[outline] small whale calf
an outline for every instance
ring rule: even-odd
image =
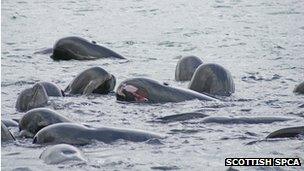
[[[139,130],[125,129],[106,127],[97,127],[99,128],[87,127],[79,124],[73,123],[59,123],[50,125],[42,129],[36,134],[34,138],[33,143],[40,144],[56,144],[63,143],[75,145],[85,145],[90,143],[94,140],[99,141],[106,143],[111,143],[117,140],[121,139],[129,141],[137,142],[141,142],[146,141],[150,139],[157,138],[155,139],[164,138],[161,135],[149,132]]]
[[[50,125],[57,123],[68,122],[73,122],[67,118],[63,116],[62,116],[54,111],[46,108],[37,108],[29,111],[20,119],[19,124],[20,136],[24,137],[28,137],[32,138],[38,131],[47,126]]]
[[[53,52],[51,56],[52,59],[57,60],[72,60],[70,59],[79,60],[91,60],[103,58],[110,58],[125,59],[124,57],[117,53],[105,47],[96,44],[96,42],[90,42],[82,38],[78,37],[64,37],[66,38],[59,39],[55,44],[53,48]]]
[[[114,89],[116,82],[116,78],[111,74],[106,71],[102,68],[98,67],[92,67],[82,72],[75,77],[65,90],[66,93],[71,94],[85,94],[85,95],[93,93],[100,94],[106,94]]]
[[[116,93],[117,100],[121,101],[136,102],[156,103],[177,102],[182,102],[182,101],[198,99],[199,100],[207,101],[218,100],[214,98],[194,91],[186,89],[177,88],[166,85],[161,84],[158,82],[150,79],[144,78],[131,78],[133,79],[128,79],[122,82],[118,87]]]
[[[39,158],[43,160],[44,160],[45,163],[50,164],[58,164],[71,161],[75,161],[86,162],[86,160],[82,152],[77,148],[71,145],[67,144],[59,144],[49,147],[42,152]]]

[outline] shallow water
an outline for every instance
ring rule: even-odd
[[[176,63],[181,56],[194,55],[201,57],[205,63],[218,63],[230,71],[235,81],[236,93],[222,102],[201,102],[197,100],[178,103],[156,104],[155,105],[118,103],[113,95],[52,98],[49,107],[79,123],[85,123],[96,126],[111,126],[147,130],[167,135],[166,139],[154,142],[136,143],[121,141],[110,144],[98,142],[80,148],[88,159],[88,164],[71,163],[60,165],[47,165],[38,158],[45,147],[32,144],[30,139],[1,145],[1,170],[11,170],[18,167],[34,170],[54,170],[58,169],[71,170],[225,170],[224,161],[225,157],[300,157],[303,165],[304,139],[265,141],[259,141],[273,131],[285,127],[303,125],[304,117],[303,96],[292,94],[294,87],[304,80],[304,5],[302,0],[264,1],[246,1],[242,0],[220,1],[181,0],[173,1],[135,0],[75,1],[71,0],[61,1],[16,0],[2,2],[1,108],[1,118],[20,118],[24,113],[16,112],[15,107],[16,98],[23,89],[30,87],[37,81],[50,81],[64,89],[76,74],[92,66],[100,66],[116,76],[118,84],[127,78],[136,77],[147,77],[179,87],[187,87],[188,82],[179,83],[174,81],[174,74]],[[54,42],[60,38],[73,35],[79,36],[110,48],[129,59],[121,60],[104,59],[92,61],[66,61],[54,62],[48,55],[34,54],[35,51],[53,46]],[[203,123],[198,119],[187,122],[160,123],[148,122],[162,116],[205,109],[213,110],[204,110],[204,114],[215,116],[262,116],[295,117],[295,120],[265,124],[225,124]],[[269,167],[235,167],[241,170],[269,170]],[[270,168],[274,170],[299,170],[303,168],[295,167]],[[18,129],[11,129],[16,134]]]

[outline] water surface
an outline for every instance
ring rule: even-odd
[[[262,0],[252,1],[238,0],[224,1],[178,0],[174,1],[134,0],[75,1],[71,0],[60,1],[50,0],[17,0],[13,1],[2,1],[1,102],[1,118],[19,118],[24,114],[15,110],[16,98],[21,91],[39,81],[50,81],[64,89],[76,74],[90,67],[99,66],[116,76],[118,84],[125,79],[133,77],[147,77],[179,87],[187,87],[188,82],[174,82],[174,74],[176,63],[181,56],[194,55],[201,57],[205,63],[216,63],[222,65],[232,73],[237,92],[222,102],[204,102],[196,100],[178,103],[156,104],[155,105],[118,103],[113,95],[52,98],[48,107],[77,122],[98,126],[109,126],[140,129],[165,134],[168,138],[154,142],[135,143],[123,141],[107,144],[97,142],[80,148],[89,160],[87,164],[70,163],[61,165],[47,165],[38,158],[45,147],[32,144],[30,139],[22,140],[9,144],[3,144],[1,148],[1,169],[6,170],[17,168],[27,168],[33,170],[99,170],[225,170],[224,161],[225,157],[300,157],[303,165],[304,139],[265,141],[250,143],[262,139],[274,130],[285,127],[303,125],[304,107],[303,96],[292,94],[294,87],[304,80],[304,6],[302,0],[270,0],[266,2]],[[105,46],[125,56],[128,60],[120,60],[104,59],[92,61],[66,61],[54,62],[48,55],[34,54],[37,50],[52,47],[56,40],[68,36],[79,36]],[[201,123],[199,119],[186,122],[163,123],[147,122],[162,116],[194,111],[202,109],[204,114],[215,116],[245,117],[262,116],[293,117],[297,119],[291,121],[266,124],[227,124]],[[298,167],[280,167],[272,170],[298,170]],[[240,167],[239,170],[252,170],[253,168]],[[256,167],[257,170],[269,170],[270,168]],[[12,129],[11,132],[18,133],[18,129]]]

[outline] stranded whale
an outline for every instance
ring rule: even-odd
[[[296,127],[291,127],[280,129],[269,134],[266,138],[288,138],[295,137],[300,135],[304,135],[304,126],[300,126]]]
[[[226,96],[230,96],[235,91],[235,87],[232,76],[231,76],[230,72],[221,66],[217,64],[201,64],[196,70],[189,84],[189,89],[202,93],[205,93],[213,95]]]
[[[33,137],[38,131],[47,126],[52,124],[66,122],[72,122],[67,118],[63,116],[62,116],[54,111],[46,108],[37,108],[29,111],[20,119],[19,124],[19,130],[21,131],[20,135],[22,136],[29,137]]]
[[[163,85],[153,80],[145,78],[132,78],[134,79],[129,79],[122,82],[117,89],[116,94],[117,100],[123,101],[136,102],[160,103],[169,102],[178,102],[195,99],[207,101],[216,100],[215,98],[199,93],[190,90],[177,88],[166,85]]]
[[[88,144],[94,140],[101,141],[105,143],[110,143],[120,139],[136,142],[146,141],[150,139],[158,138],[162,138],[162,136],[154,133],[139,130],[125,129],[106,127],[99,127],[97,128],[84,126],[79,124],[73,123],[59,123],[50,125],[42,129],[36,134],[34,138],[33,143],[42,144],[48,143],[49,144],[54,144],[63,143],[75,145],[83,145]]]
[[[113,51],[105,47],[96,44],[96,42],[92,42],[92,43],[82,38],[78,37],[66,37],[61,39],[56,42],[53,48],[53,53],[51,56],[52,59],[57,60],[69,60],[73,59],[78,60],[92,60],[102,58],[110,58],[125,59],[124,57]]]
[[[16,106],[17,111],[24,112],[34,108],[43,107],[47,105],[48,103],[48,99],[49,99],[46,91],[43,85],[39,83],[37,83],[31,88],[29,88],[22,91],[19,95],[17,99]]]
[[[99,67],[92,67],[82,72],[75,77],[65,90],[66,93],[73,94],[89,94],[93,93],[102,94],[106,94],[114,89],[116,83],[116,79],[114,76],[103,69]]]

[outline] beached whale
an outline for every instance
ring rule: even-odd
[[[96,42],[90,42],[82,38],[78,37],[64,37],[66,38],[59,39],[55,44],[53,48],[53,52],[51,56],[52,59],[57,60],[72,60],[70,59],[79,60],[91,60],[103,58],[108,58],[125,59],[124,57],[117,53],[105,47],[96,44]]]
[[[137,142],[141,142],[156,138],[156,139],[163,138],[161,135],[154,133],[138,130],[107,127],[97,127],[99,128],[89,127],[74,123],[58,123],[56,124],[50,125],[42,129],[36,134],[34,138],[33,143],[42,144],[56,144],[63,143],[75,145],[83,145],[88,144],[95,140],[96,141],[101,141],[105,143],[111,143],[117,140],[121,139],[129,141]]]
[[[122,82],[118,87],[116,93],[117,100],[123,101],[136,102],[158,103],[173,102],[179,102],[189,100],[193,100],[195,99],[207,101],[216,100],[215,98],[190,90],[186,89],[177,88],[166,85],[161,84],[156,81],[150,79],[144,78],[131,78],[133,79],[128,79]]]

